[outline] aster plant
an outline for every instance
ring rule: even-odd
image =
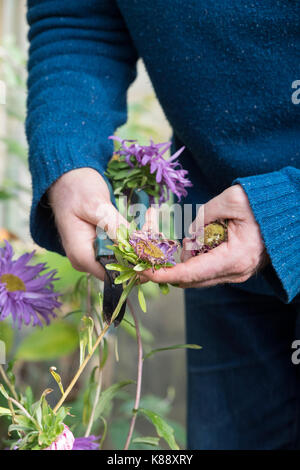
[[[8,394],[3,385],[0,384],[0,392],[7,400],[8,404],[8,408],[0,407],[0,415],[10,417],[12,422],[8,429],[9,434],[16,432],[17,438],[9,440],[10,450],[98,450],[100,436],[74,437],[73,433],[64,421],[69,413],[69,408],[62,407],[56,414],[49,405],[47,401],[46,396],[53,391],[47,388],[38,401],[34,402],[31,388],[27,387],[25,395],[17,394],[14,387],[11,383],[13,397]]]
[[[138,297],[140,305],[143,311],[146,311],[146,304],[142,290],[139,281],[138,274],[148,269],[157,270],[174,266],[176,262],[174,257],[180,245],[177,241],[167,239],[162,233],[154,233],[149,230],[137,230],[133,222],[128,229],[122,224],[117,231],[117,240],[115,244],[109,247],[114,253],[118,263],[107,264],[105,268],[120,272],[120,274],[115,280],[116,284],[138,285]],[[159,286],[162,293],[167,294],[169,289],[167,284],[160,284]]]
[[[157,201],[160,205],[170,199],[170,193],[175,194],[179,200],[187,195],[187,187],[193,186],[187,176],[188,172],[184,170],[178,160],[185,147],[181,148],[169,158],[165,158],[165,154],[171,148],[171,142],[160,143],[156,144],[151,140],[149,145],[141,146],[136,140],[124,140],[112,135],[110,138],[120,143],[120,147],[116,152],[114,157],[108,165],[107,174],[113,184],[115,195],[124,194],[130,197],[133,190],[143,190],[150,196],[150,203]]]

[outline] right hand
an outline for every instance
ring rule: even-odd
[[[109,189],[103,177],[95,170],[91,168],[80,168],[68,172],[62,175],[50,188],[48,192],[49,202],[52,208],[55,218],[56,224],[64,250],[72,265],[76,270],[90,273],[102,280],[104,279],[104,269],[95,259],[93,244],[96,236],[96,226],[99,226],[107,232],[109,238],[113,240],[116,238],[116,230],[120,224],[128,225],[128,223],[111,203]]]

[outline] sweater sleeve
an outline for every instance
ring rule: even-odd
[[[31,234],[36,243],[46,248],[63,254],[51,209],[45,202],[45,193],[52,183],[67,171],[82,167],[90,167],[103,174],[107,163],[112,154],[112,143],[107,139],[115,130],[127,120],[126,93],[130,83],[135,79],[137,54],[115,0],[67,0],[28,0],[29,39],[30,43],[28,70],[29,68],[26,131],[29,147],[29,164],[32,177],[33,197],[30,220]]]
[[[256,220],[259,224],[266,248],[272,264],[261,272],[284,303],[299,299],[300,285],[300,170],[293,167],[287,167],[272,173],[239,178],[233,182],[241,184],[247,195]]]

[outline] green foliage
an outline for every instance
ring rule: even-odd
[[[147,417],[151,421],[154,426],[159,437],[163,438],[172,450],[179,450],[179,447],[175,440],[173,428],[160,416],[156,413],[152,411],[143,408],[139,408],[139,412]]]
[[[142,289],[140,285],[138,287],[138,298],[140,306],[143,312],[146,312],[147,310],[146,302],[144,294]]]
[[[131,442],[135,443],[139,443],[157,447],[159,444],[159,440],[161,440],[157,437],[152,437],[146,436],[148,437],[138,437],[132,440],[134,441]]]
[[[37,329],[32,333],[24,338],[17,350],[16,355],[16,359],[20,359],[28,361],[37,361],[52,360],[70,354],[75,351],[78,346],[78,333],[76,327],[67,321],[59,320],[54,322],[50,325],[42,329]]]
[[[171,346],[168,347],[158,348],[151,351],[144,356],[144,359],[148,358],[157,353],[160,352],[172,350],[181,349],[198,349],[196,350],[202,349],[202,347],[198,345],[194,344],[180,344]]]
[[[122,381],[114,384],[101,393],[99,401],[97,407],[96,406],[95,419],[96,419],[101,416],[106,412],[117,393],[124,387],[130,384],[134,384],[134,381],[130,380],[126,380],[128,381]]]
[[[93,370],[90,376],[88,383],[88,385],[84,393],[83,398],[82,423],[86,426],[87,426],[89,421],[93,406],[97,385],[95,378],[96,372],[98,368],[96,365]]]
[[[93,344],[93,338],[94,322],[92,317],[84,315],[81,319],[79,330],[80,353],[80,365],[82,364],[85,358],[85,353],[87,347],[88,349],[88,353],[90,354],[92,350]]]
[[[143,190],[152,197],[158,198],[160,195],[160,187],[156,180],[156,174],[150,172],[150,165],[139,167],[137,161],[133,156],[131,160],[133,167],[127,164],[123,156],[120,156],[119,159],[112,159],[109,163],[107,167],[106,175],[112,183],[115,196],[116,195],[120,195],[129,190],[135,190],[133,189]]]
[[[56,372],[56,367],[51,367],[50,370],[50,372],[54,379],[58,385],[62,395],[64,394],[64,388],[63,388],[61,376]]]
[[[47,448],[63,432],[64,428],[63,422],[68,413],[68,409],[62,408],[55,414],[52,409],[48,404],[46,400],[46,396],[52,390],[45,390],[39,401],[34,403],[31,389],[27,388],[25,395],[22,396],[20,402],[16,401],[8,395],[3,386],[1,386],[0,390],[3,395],[10,403],[10,408],[0,408],[0,416],[10,416],[12,420],[12,424],[8,427],[8,432],[13,435],[16,433],[17,437],[10,440],[11,449],[15,449],[16,444],[19,450],[39,450]]]
[[[159,283],[159,288],[162,294],[166,295],[168,294],[170,289],[169,288],[168,284],[164,283]]]

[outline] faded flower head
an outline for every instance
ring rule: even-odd
[[[206,224],[202,230],[198,235],[193,237],[189,240],[191,244],[192,250],[192,257],[202,253],[206,253],[220,245],[222,243],[227,240],[227,228],[226,224],[219,221],[214,222],[209,224]]]
[[[55,441],[50,444],[45,450],[72,450],[75,440],[73,433],[70,430],[65,424],[63,424],[64,428],[63,432],[57,437]]]
[[[158,195],[160,204],[169,200],[169,191],[175,194],[179,200],[183,197],[187,196],[187,192],[186,188],[193,185],[187,177],[188,171],[183,169],[181,165],[177,160],[179,156],[183,151],[185,147],[180,148],[179,150],[167,159],[162,156],[170,149],[171,142],[155,144],[150,139],[150,145],[144,146],[139,145],[136,140],[124,140],[112,135],[109,139],[117,140],[121,145],[120,149],[116,152],[119,157],[125,161],[131,169],[138,168],[149,168],[149,176],[155,175],[155,181],[158,187]],[[152,188],[148,188],[150,196],[151,202],[153,202],[154,197]],[[142,186],[147,185],[151,179],[144,175],[146,182]],[[145,188],[139,187],[140,190]],[[147,186],[145,189],[147,191]]]
[[[13,260],[13,249],[9,243],[5,240],[5,246],[0,249],[0,322],[11,315],[14,323],[20,328],[22,324],[28,325],[32,322],[34,326],[38,325],[42,326],[42,318],[48,325],[50,321],[50,317],[55,317],[54,309],[62,305],[57,299],[59,294],[54,292],[53,281],[55,281],[56,270],[41,274],[47,267],[44,263],[33,265],[28,264],[34,255],[34,252],[30,253],[26,253],[16,260]]]
[[[135,231],[130,235],[129,242],[133,248],[136,254],[140,260],[149,262],[152,266],[157,265],[161,265],[170,264],[175,265],[174,255],[178,248],[179,244],[175,241],[166,239],[161,233],[154,234],[150,231]]]

